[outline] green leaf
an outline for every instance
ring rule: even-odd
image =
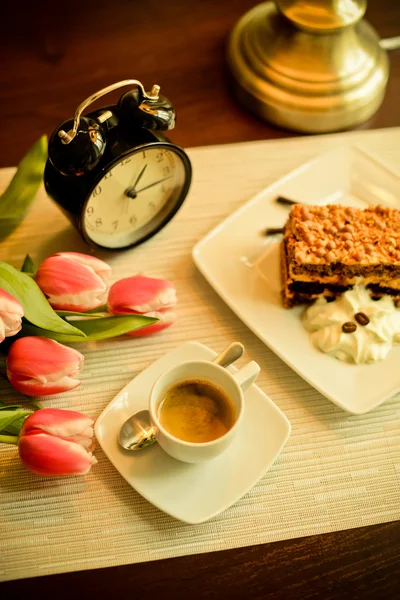
[[[0,218],[0,241],[5,239],[20,225],[22,218],[14,219],[4,219]]]
[[[63,343],[67,343],[93,341],[107,339],[119,336],[157,322],[158,318],[149,317],[142,315],[119,315],[94,319],[91,318],[84,320],[73,321],[82,334],[87,335],[84,339],[75,335],[56,333],[52,331],[47,331],[26,323],[23,324],[22,331],[22,335],[36,335],[51,338]]]
[[[108,309],[107,305],[103,305],[93,309],[86,311],[76,311],[58,310],[54,311],[60,316],[64,317],[75,316],[79,316],[84,318],[93,317],[99,318],[98,317],[108,316]]]
[[[28,415],[35,411],[26,410],[20,405],[8,405],[0,399],[0,417],[5,414],[3,411],[7,411],[17,413],[15,419],[8,423],[0,432],[1,433],[7,435],[11,435],[18,436],[23,423]],[[34,403],[31,398],[31,403],[34,404]]]
[[[10,433],[9,427],[14,424],[14,428],[17,429],[16,425],[18,421],[22,427],[23,420],[34,411],[24,410],[19,410],[15,411],[11,410],[9,411],[1,411],[0,416],[0,433],[8,432]],[[17,431],[19,432],[20,427]]]
[[[81,339],[85,337],[84,333],[61,318],[52,308],[41,290],[33,279],[24,273],[22,273],[7,263],[0,261],[0,288],[3,288],[15,298],[20,301],[24,308],[24,313],[25,317],[30,323],[47,330],[80,337]]]
[[[26,273],[33,276],[36,274],[36,267],[32,259],[29,254],[27,254],[24,260],[24,262],[21,269],[21,272]]]
[[[24,415],[26,416],[21,416],[10,424],[4,429],[2,431],[3,434],[15,435],[19,435],[21,429],[24,422],[28,415]]]
[[[54,311],[60,316],[63,317],[79,317],[84,319],[93,318],[97,318],[102,317],[104,316],[104,312],[79,312],[63,310],[58,310]]]
[[[17,170],[6,190],[0,198],[0,220],[13,220],[22,218],[24,214],[36,196],[43,179],[43,174],[45,165],[47,158],[47,137],[44,135],[34,144],[23,158],[18,166]]]
[[[98,307],[94,309],[89,310],[84,313],[85,314],[89,315],[95,313],[107,313],[108,309],[107,304],[105,304],[103,305]]]

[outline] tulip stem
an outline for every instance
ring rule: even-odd
[[[31,399],[31,404],[37,409],[43,409],[43,406],[39,401]]]
[[[43,405],[37,400],[36,399],[26,395],[24,395],[29,401],[36,409],[42,409],[43,407]]]
[[[0,435],[0,443],[2,443],[18,445],[18,436]]]

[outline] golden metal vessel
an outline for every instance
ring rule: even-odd
[[[366,9],[366,0],[278,0],[257,5],[240,19],[233,30],[229,40],[227,57],[234,83],[234,92],[238,100],[258,116],[283,128],[310,133],[331,132],[351,128],[369,119],[379,107],[384,97],[389,71],[387,55],[379,43],[379,37],[373,28],[362,18]]]

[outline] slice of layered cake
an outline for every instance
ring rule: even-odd
[[[380,206],[371,206],[363,210],[339,205],[311,206],[297,204],[291,210],[284,231],[281,250],[282,292],[283,304],[287,309],[298,304],[309,303],[322,296],[333,299],[357,284],[365,286],[370,290],[372,297],[378,298],[385,294],[392,296],[394,300],[400,300],[400,211]]]

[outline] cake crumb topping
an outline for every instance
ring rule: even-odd
[[[285,236],[294,250],[294,259],[297,263],[324,264],[339,262],[349,265],[359,263],[364,265],[382,263],[400,265],[400,211],[379,205],[361,209],[339,205],[311,206],[296,204],[291,209],[285,231]]]

